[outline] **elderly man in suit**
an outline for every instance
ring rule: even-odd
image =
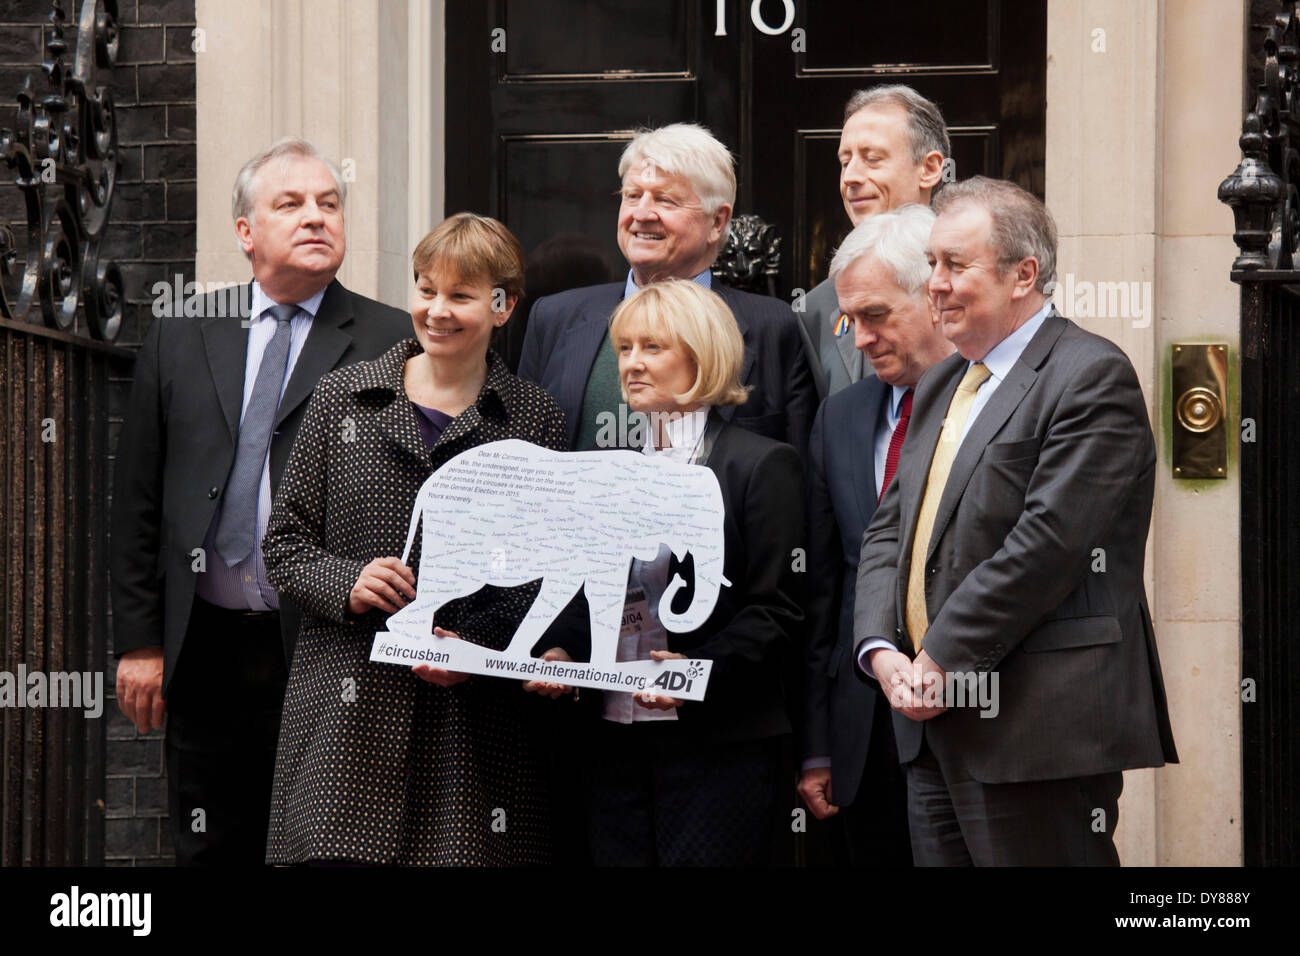
[[[726,406],[722,417],[761,435],[789,443],[803,454],[817,403],[813,374],[805,357],[798,326],[789,305],[771,298],[731,289],[713,281],[711,267],[726,240],[736,189],[733,160],[725,146],[699,125],[680,123],[641,133],[627,145],[620,160],[621,198],[617,223],[618,244],[630,267],[626,281],[577,289],[538,299],[531,311],[517,374],[542,385],[558,401],[569,423],[571,448],[628,447],[628,412],[621,405],[616,356],[608,338],[607,323],[618,303],[649,283],[672,278],[692,280],[719,293],[734,314],[746,347],[741,382],[752,390],[742,406]]]
[[[695,124],[677,123],[641,133],[630,141],[619,160],[620,200],[617,216],[617,241],[630,267],[624,281],[575,289],[538,299],[530,311],[518,371],[519,376],[542,385],[558,402],[568,422],[570,447],[575,450],[612,447],[637,449],[641,430],[621,398],[617,356],[608,334],[609,319],[621,302],[652,282],[668,279],[689,279],[718,293],[735,317],[744,345],[740,384],[751,388],[745,403],[718,407],[721,419],[754,433],[791,444],[803,457],[817,404],[816,388],[797,322],[788,303],[733,289],[713,280],[711,268],[726,241],[737,188],[731,152],[706,129]],[[566,781],[579,775],[577,755],[561,751],[551,757],[558,828],[581,826],[583,821],[567,817],[580,802]],[[693,587],[692,563],[677,568]],[[570,603],[568,614],[574,613],[585,600],[580,596]],[[793,680],[796,668],[786,667],[785,674]]]
[[[926,370],[952,353],[953,347],[942,334],[927,293],[929,235],[935,216],[926,205],[909,204],[862,220],[838,249],[829,269],[840,307],[853,323],[857,348],[869,361],[875,373],[830,396],[820,407],[811,435],[808,473],[809,587],[802,771],[798,789],[808,807],[820,820],[842,812],[844,857],[854,866],[911,865],[904,786],[886,700],[855,676],[852,655],[855,587],[862,536],[894,474],[909,424],[914,386]]]
[[[942,187],[943,164],[951,149],[944,120],[936,105],[905,85],[883,85],[856,92],[846,104],[838,154],[840,162],[840,191],[846,212],[855,228],[871,216],[911,203],[928,204]],[[867,372],[864,354],[856,347],[851,323],[842,310],[832,277],[813,287],[796,310],[805,333],[819,396],[823,399],[862,379]]]
[[[343,210],[346,188],[339,171],[303,139],[282,139],[250,160],[236,178],[233,199],[235,233],[252,266],[253,280],[231,306],[212,294],[181,316],[155,318],[137,356],[132,393],[116,453],[111,565],[118,705],[142,734],[165,725],[169,815],[178,864],[259,864],[264,860],[273,767],[288,658],[299,617],[267,582],[260,545],[272,501],[308,397],[325,371],[379,355],[410,332],[409,315],[346,290],[334,278],[345,253]]]
[[[1118,864],[1113,838],[1123,771],[1177,761],[1143,579],[1144,552],[1153,499],[1155,448],[1140,384],[1122,350],[1056,314],[1048,297],[1055,271],[1056,231],[1043,203],[1014,184],[977,177],[944,189],[930,239],[931,292],[944,332],[959,352],[926,372],[919,383],[897,473],[863,539],[855,611],[856,660],[892,703],[900,761],[905,765],[913,852],[919,865]]]

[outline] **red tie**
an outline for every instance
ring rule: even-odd
[[[894,476],[896,471],[902,446],[906,436],[912,406],[913,390],[909,388],[906,392],[900,406],[900,417],[891,437],[888,449],[883,480],[880,497],[882,498]]]

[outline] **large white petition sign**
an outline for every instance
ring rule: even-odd
[[[449,460],[425,482],[416,499],[403,560],[408,561],[418,524],[424,525],[416,599],[387,620],[388,631],[375,634],[370,660],[411,666],[424,663],[448,670],[624,691],[653,692],[688,700],[702,700],[712,663],[706,660],[616,661],[631,559],[654,560],[665,544],[680,561],[692,553],[695,591],[687,607],[675,614],[672,600],[687,583],[674,573],[655,611],[668,631],[687,632],[700,627],[713,611],[724,577],[723,507],[717,478],[708,467],[675,463],[629,451],[557,453],[523,441],[509,440],[477,446]],[[483,585],[516,586],[541,579],[540,592],[504,652],[432,634],[434,614],[446,602],[478,591]],[[582,587],[591,610],[591,662],[546,662],[529,656],[536,642]]]

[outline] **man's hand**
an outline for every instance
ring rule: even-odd
[[[538,680],[523,681],[523,690],[554,698],[571,693],[573,688],[568,685]],[[547,661],[559,661],[572,662],[571,656],[561,647],[553,647],[544,653],[540,659]]]
[[[912,689],[913,661],[900,651],[881,647],[871,651],[868,658],[868,664],[892,709],[902,711],[914,703]]]
[[[652,691],[633,695],[636,704],[647,709],[660,710],[670,710],[681,705],[684,702],[678,699],[659,695]],[[685,659],[685,655],[664,650],[651,651],[651,660]]]
[[[929,720],[945,712],[946,672],[936,664],[923,648],[912,663],[913,672],[911,681],[914,698],[913,705],[899,711],[910,719],[917,721]]]
[[[365,566],[351,590],[346,610],[355,615],[365,614],[372,606],[388,613],[395,613],[416,597],[414,572],[394,555],[375,559]]]
[[[152,729],[162,729],[166,707],[161,695],[164,651],[160,646],[133,650],[122,655],[117,671],[116,692],[119,707],[124,715],[135,724],[139,733],[146,734]]]
[[[420,664],[412,667],[412,671],[423,680],[437,684],[443,687],[451,687],[467,680],[471,675],[467,673],[446,670],[433,667],[427,664]],[[434,636],[460,639],[459,635],[435,626],[434,631]]]
[[[831,803],[831,782],[832,776],[830,767],[817,767],[802,771],[797,788],[799,795],[817,819],[825,819],[838,813],[839,808]]]
[[[881,648],[871,652],[869,664],[892,708],[912,720],[922,721],[931,719],[945,712],[944,697],[946,689],[946,674],[923,649],[914,661],[899,651]]]

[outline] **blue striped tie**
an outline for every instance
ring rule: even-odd
[[[277,304],[266,310],[277,322],[276,329],[262,356],[251,397],[240,424],[236,454],[222,500],[222,510],[215,539],[216,548],[228,567],[235,566],[253,551],[261,476],[268,452],[270,437],[281,395],[290,347],[290,322],[299,310],[294,304]]]

